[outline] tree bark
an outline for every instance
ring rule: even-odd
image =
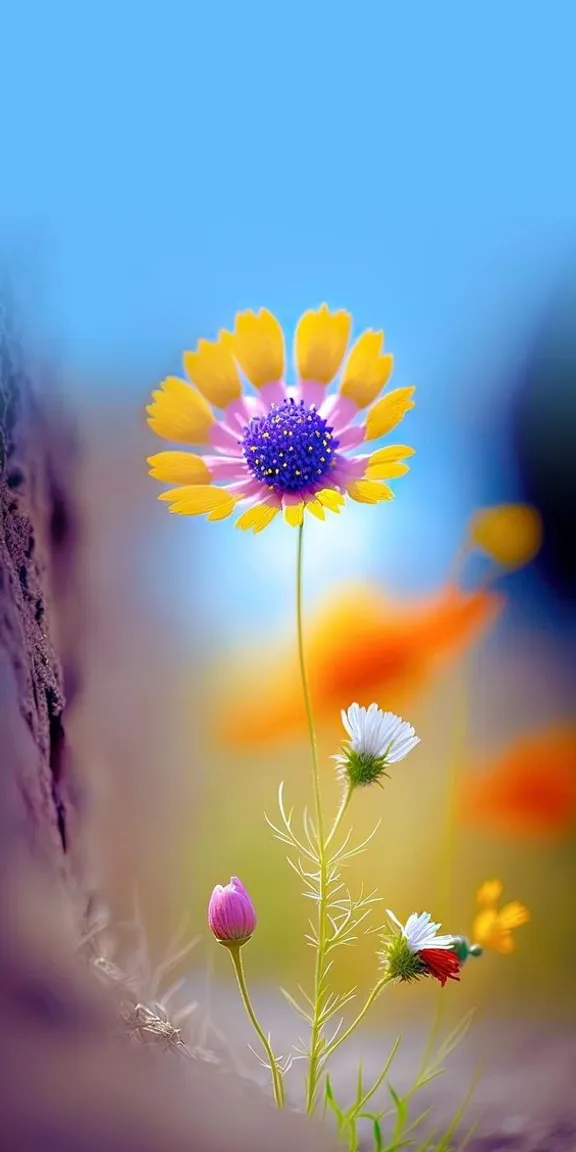
[[[0,309],[0,725],[3,767],[0,777],[0,810],[5,834],[25,846],[33,858],[40,860],[62,889],[80,891],[82,880],[82,865],[78,832],[79,794],[75,784],[75,764],[67,744],[64,717],[65,691],[70,707],[79,688],[81,636],[75,594],[80,587],[78,521],[73,499],[76,444],[53,402],[42,407],[34,397],[6,310]],[[59,657],[55,650],[55,639],[59,639]]]

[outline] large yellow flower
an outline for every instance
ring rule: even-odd
[[[161,452],[149,458],[153,478],[178,486],[160,494],[171,512],[183,515],[206,515],[209,520],[225,519],[238,507],[245,509],[236,522],[238,527],[260,532],[282,511],[289,525],[302,525],[305,510],[324,520],[326,509],[339,513],[347,495],[357,502],[373,504],[392,498],[393,492],[385,481],[402,476],[409,470],[405,461],[414,451],[405,445],[390,446],[352,457],[349,450],[387,435],[413,406],[414,387],[402,387],[377,398],[391,376],[394,357],[383,353],[383,332],[363,331],[351,349],[342,370],[337,392],[328,390],[341,368],[351,332],[351,315],[345,311],[332,312],[324,305],[303,315],[296,328],[294,352],[297,376],[295,386],[286,385],[284,336],[277,319],[267,310],[237,314],[233,333],[222,331],[215,342],[200,340],[196,351],[184,353],[183,362],[188,381],[171,376],[164,380],[147,410],[151,428],[165,440],[204,447],[203,455],[180,451]],[[240,372],[245,376],[254,391],[244,392]]]

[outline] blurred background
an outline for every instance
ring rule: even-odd
[[[391,507],[354,507],[307,530],[305,566],[306,623],[327,805],[338,799],[330,758],[340,743],[339,711],[355,699],[400,711],[417,728],[422,744],[381,790],[356,796],[351,817],[359,837],[382,817],[380,835],[350,870],[350,883],[375,885],[400,917],[425,906],[451,930],[471,934],[477,887],[494,876],[532,911],[514,955],[471,963],[454,1003],[554,1021],[574,1013],[572,896],[576,845],[575,589],[576,167],[572,146],[574,12],[564,3],[549,17],[516,4],[436,7],[289,5],[100,4],[81,12],[57,0],[46,9],[24,3],[7,13],[9,43],[2,70],[3,154],[11,160],[0,190],[2,262],[21,302],[30,354],[49,370],[75,415],[86,454],[82,482],[88,590],[89,667],[73,733],[93,789],[93,852],[115,920],[131,916],[136,891],[153,948],[161,952],[185,915],[192,934],[204,933],[205,906],[213,885],[239,874],[257,903],[261,923],[248,962],[263,986],[310,980],[310,957],[301,947],[307,908],[262,815],[274,816],[279,780],[298,811],[310,799],[310,766],[294,664],[295,532],[278,523],[258,537],[166,514],[144,459],[160,447],[145,425],[144,407],[159,378],[179,371],[181,352],[230,323],[237,309],[268,307],[280,318],[290,341],[300,312],[323,303],[351,309],[356,329],[384,327],[398,386],[416,383],[418,404],[402,431],[417,453]],[[528,500],[541,514],[545,538],[537,559],[522,571],[500,575],[484,560],[473,557],[452,583],[470,515],[484,504]],[[375,969],[374,937],[343,958],[337,980],[368,984]],[[193,955],[201,977],[229,980],[224,960],[208,940]],[[390,1013],[419,1013],[430,992],[423,984],[386,1004]]]

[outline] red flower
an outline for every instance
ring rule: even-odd
[[[418,951],[418,956],[425,966],[429,973],[439,981],[443,987],[449,978],[459,982],[460,961],[458,957],[453,951],[443,948],[426,948]]]

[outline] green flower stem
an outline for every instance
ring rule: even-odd
[[[234,969],[242,1001],[246,1011],[267,1055],[270,1066],[272,1076],[274,1100],[278,1108],[282,1108],[285,1102],[285,1092],[283,1078],[269,1041],[259,1023],[251,1003],[245,977],[240,945],[227,945]]]
[[[306,1095],[306,1107],[309,1114],[314,1111],[321,1065],[322,1039],[322,1028],[321,1023],[323,987],[325,977],[327,946],[327,862],[321,794],[317,744],[304,654],[302,597],[303,523],[298,530],[296,585],[296,611],[299,666],[311,749],[319,870],[319,890],[316,956],[310,1048]]]
[[[315,808],[319,849],[323,850],[324,846],[323,819],[321,799],[318,751],[304,653],[303,630],[303,613],[302,609],[303,589],[302,569],[303,565],[303,523],[298,529],[296,596],[297,629],[299,665],[312,757],[313,779]]]
[[[325,844],[325,848],[327,849],[338,829],[342,819],[348,806],[354,789],[350,783],[347,787],[338,810],[332,827],[327,837]]]
[[[355,1030],[362,1021],[377,998],[386,985],[390,983],[392,979],[388,974],[379,980],[370,993],[363,1007],[349,1027],[343,1033],[339,1034],[327,1048],[324,1053],[324,1059],[327,1059]]]

